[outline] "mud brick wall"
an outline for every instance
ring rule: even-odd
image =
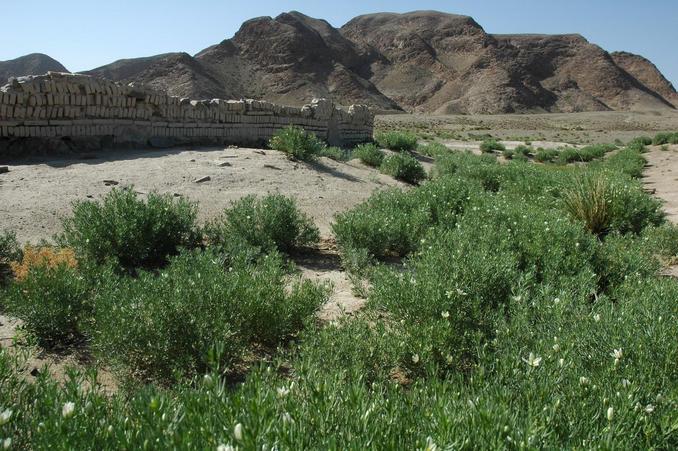
[[[373,129],[373,116],[364,105],[355,105],[345,109],[338,108],[328,100],[318,99],[300,108],[253,100],[194,100],[169,96],[146,87],[133,84],[125,85],[90,76],[49,72],[45,75],[10,79],[8,84],[0,88],[0,150],[15,154],[35,150],[44,152],[65,147],[74,148],[131,147],[140,146],[164,147],[192,144],[220,144],[259,145],[265,142],[277,131],[290,125],[296,125],[314,133],[332,145],[347,146],[371,140]]]

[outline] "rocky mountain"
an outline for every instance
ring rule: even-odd
[[[641,83],[663,97],[670,102],[676,107],[678,107],[678,95],[674,87],[651,61],[641,56],[626,52],[614,52],[610,54],[617,65],[635,78]]]
[[[608,110],[639,110],[678,107],[676,91],[653,64],[640,56],[624,53],[611,54],[579,35],[490,35],[471,17],[428,11],[418,11],[404,14],[382,13],[356,17],[339,29],[322,20],[309,17],[297,12],[284,13],[275,18],[261,17],[246,21],[234,36],[191,56],[185,53],[173,53],[141,58],[123,60],[86,72],[118,81],[143,83],[178,96],[197,98],[256,98],[292,105],[308,103],[313,97],[329,97],[341,104],[365,103],[377,110],[400,110],[433,113],[464,113],[561,112]]]
[[[68,72],[66,68],[61,63],[46,55],[38,53],[34,53],[11,60],[5,61],[0,61],[0,85],[5,84],[6,80],[11,77],[16,77],[37,74],[44,74],[49,71]]]

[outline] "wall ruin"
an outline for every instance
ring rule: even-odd
[[[137,147],[168,147],[176,145],[208,145],[217,144],[262,145],[277,131],[290,125],[300,126],[327,141],[330,145],[349,146],[370,140],[373,132],[373,116],[365,106],[355,105],[345,109],[337,108],[330,100],[318,99],[300,108],[285,106],[257,100],[194,100],[169,96],[146,87],[133,84],[125,85],[90,76],[49,72],[45,75],[14,78],[0,90],[0,153],[16,156],[33,151],[48,152],[65,148],[83,150],[100,148]]]

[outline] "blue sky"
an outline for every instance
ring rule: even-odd
[[[34,0],[30,2],[8,1],[2,5],[3,24],[0,28],[0,60],[11,59],[28,53],[39,52],[48,54],[61,62],[71,71],[86,70],[120,59],[176,51],[185,51],[192,54],[233,35],[244,20],[259,16],[274,16],[284,11],[297,10],[311,16],[323,18],[338,28],[355,15],[385,11],[399,12],[430,9],[473,16],[489,33],[579,33],[609,51],[624,50],[641,54],[653,61],[674,84],[678,86],[678,59],[676,49],[678,42],[678,0],[449,0],[378,0],[290,1],[268,0],[231,1],[203,0],[119,0],[115,1],[69,0]]]

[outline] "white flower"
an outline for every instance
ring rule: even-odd
[[[437,446],[434,442],[432,438],[429,436],[427,439],[426,447],[423,449],[426,451],[437,451],[438,447]]]
[[[10,438],[6,438],[2,443],[4,451],[10,448],[12,443],[12,439]]]
[[[652,404],[648,404],[644,409],[647,414],[649,414],[653,413],[655,408]]]
[[[212,385],[213,381],[213,379],[210,374],[205,374],[203,377],[203,382],[204,384],[209,386]]]
[[[283,398],[287,396],[290,392],[290,390],[286,387],[279,387],[281,388],[277,388],[277,393],[280,398]]]
[[[445,319],[449,318],[450,314],[449,311],[445,311],[441,313],[441,317]]]
[[[294,423],[294,421],[290,414],[288,412],[284,412],[286,413],[283,413],[282,418],[284,424],[290,424]]]
[[[456,290],[458,295],[463,296],[467,296],[467,294],[464,290],[457,288]]]
[[[589,378],[583,376],[581,377],[580,378],[580,384],[584,386],[585,386],[589,385],[590,381]]]
[[[601,318],[599,314],[595,314],[593,317],[593,318],[595,322],[599,322]]]
[[[13,413],[11,409],[7,409],[0,413],[0,426],[1,426],[9,422]]]
[[[556,304],[560,303],[560,298],[556,297],[554,300],[555,305]]]
[[[607,420],[611,422],[613,420],[614,414],[614,409],[613,407],[609,407],[607,410],[607,412],[606,417],[607,415]]]
[[[450,366],[453,362],[453,357],[451,355],[447,355],[446,360],[446,361]]]
[[[69,418],[74,415],[75,409],[75,403],[73,402],[67,402],[63,405],[62,410],[62,416],[65,418]]]
[[[563,358],[562,358],[560,359],[559,360],[559,366],[562,367],[564,366],[565,362]]]
[[[541,362],[542,358],[537,356],[533,353],[530,353],[527,359],[523,358],[522,360],[530,366],[535,368],[539,366]]]
[[[614,349],[612,353],[610,355],[618,361],[619,359],[620,361],[623,356],[623,352],[621,348],[619,349]]]
[[[553,348],[554,352],[558,352],[560,351],[560,347],[558,343],[554,344],[552,348]]]
[[[415,364],[417,364],[420,360],[420,358],[418,354],[413,354],[412,358],[412,362]]]
[[[241,423],[237,423],[234,428],[234,436],[236,440],[241,441],[243,440],[243,427]]]
[[[628,388],[630,385],[631,384],[629,380],[627,379],[622,379],[621,383],[624,388]]]
[[[217,446],[217,451],[234,451],[237,449],[232,446],[233,445],[228,444],[228,445],[221,444]]]

